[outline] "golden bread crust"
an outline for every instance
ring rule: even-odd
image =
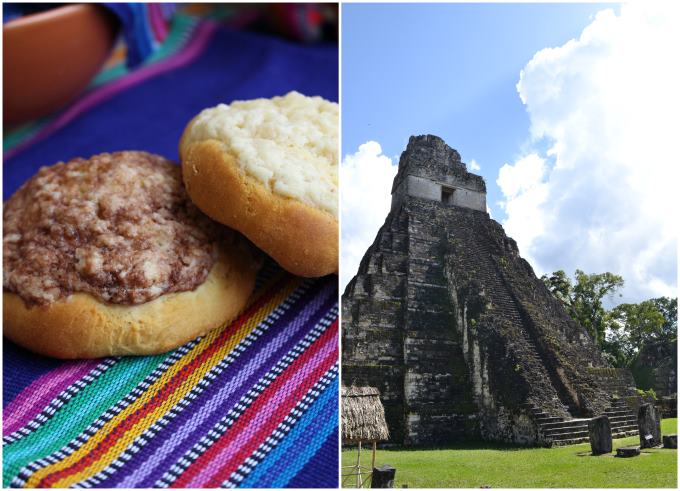
[[[52,303],[30,307],[16,294],[5,291],[3,295],[3,310],[4,334],[12,341],[34,352],[63,359],[88,358],[122,355],[146,355],[166,352],[231,321],[243,310],[253,290],[259,264],[245,244],[240,241],[221,245],[219,256],[204,283],[192,291],[165,294],[149,302],[135,305],[107,304],[88,294],[78,293]]]
[[[328,212],[316,209],[297,200],[277,195],[239,169],[235,162],[235,157],[228,152],[225,146],[216,140],[188,141],[187,137],[192,123],[189,123],[180,143],[180,152],[184,182],[190,198],[202,211],[215,220],[239,231],[291,273],[306,277],[317,277],[338,272],[338,246],[339,228],[337,219]]]

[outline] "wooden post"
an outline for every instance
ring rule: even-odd
[[[361,488],[363,484],[362,482],[361,475],[361,465],[360,461],[361,449],[361,441],[359,441],[358,446],[357,467],[357,488]]]
[[[376,441],[373,441],[372,444],[372,455],[371,472],[373,472],[373,470],[375,467],[376,447]]]

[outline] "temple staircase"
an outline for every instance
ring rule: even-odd
[[[529,406],[530,411],[539,428],[545,442],[549,446],[561,446],[589,442],[588,424],[591,418],[582,418],[566,419],[550,415],[535,406]],[[622,438],[638,434],[637,419],[634,413],[622,399],[612,398],[611,405],[604,413],[609,418],[613,438]]]

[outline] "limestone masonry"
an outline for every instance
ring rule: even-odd
[[[586,330],[574,322],[519,255],[515,241],[505,235],[503,228],[486,214],[486,188],[483,178],[468,172],[458,153],[437,136],[412,136],[401,158],[392,189],[392,209],[342,297],[342,371],[344,384],[378,387],[385,408],[392,444],[427,445],[451,443],[467,436],[529,444],[561,444],[588,440],[588,418],[604,414],[609,416],[614,437],[636,433],[636,420],[627,403],[635,404],[634,382],[628,371],[609,368]]]

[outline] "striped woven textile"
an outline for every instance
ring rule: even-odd
[[[3,487],[181,487],[338,487],[338,291],[336,275],[316,280],[296,278],[269,263],[258,279],[259,285],[245,312],[230,325],[212,332],[166,354],[146,357],[117,357],[97,360],[60,362],[25,387],[3,408]]]

